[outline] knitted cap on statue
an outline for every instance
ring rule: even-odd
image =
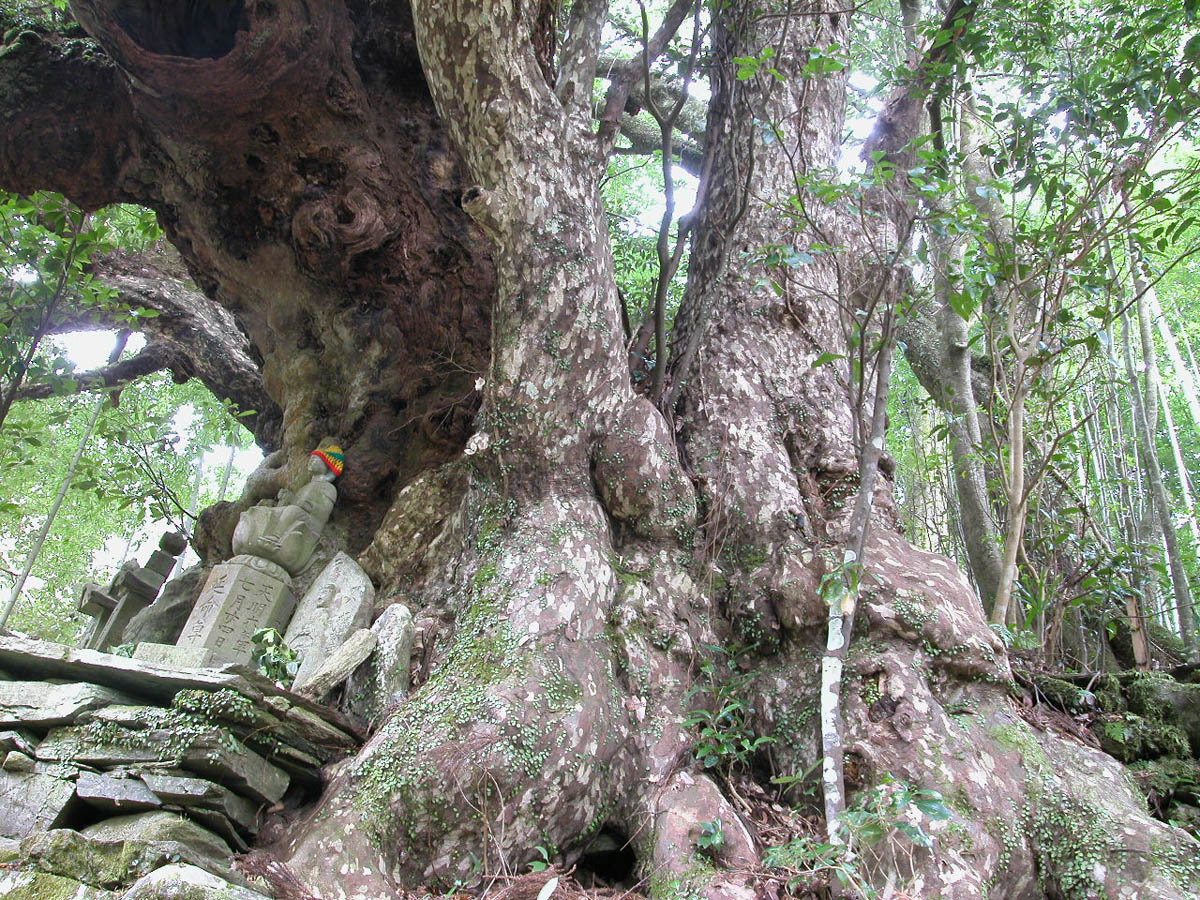
[[[335,476],[340,476],[344,469],[345,458],[341,447],[335,444],[331,444],[314,450],[310,455],[319,459],[333,472]]]

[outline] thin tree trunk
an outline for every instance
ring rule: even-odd
[[[1170,575],[1176,608],[1180,623],[1180,634],[1189,660],[1197,659],[1197,646],[1191,596],[1170,516],[1170,506],[1165,489],[1152,431],[1141,392],[1137,384],[1130,341],[1127,336],[1124,349],[1126,373],[1130,383],[1137,438],[1144,470],[1151,487],[1151,498],[1166,547]],[[1127,314],[1122,317],[1124,327],[1128,335],[1129,326]]]
[[[1194,426],[1200,427],[1200,395],[1198,397],[1197,380],[1194,368],[1190,368],[1185,364],[1173,332],[1165,315],[1156,290],[1150,285],[1146,291],[1145,296],[1150,313],[1153,317],[1174,371],[1176,383],[1184,395]]]
[[[229,452],[221,477],[218,492],[218,496],[216,502],[220,502],[224,500],[230,479],[236,453],[236,447],[230,445]]]
[[[59,488],[40,530],[28,554],[24,565],[14,584],[8,600],[0,614],[0,633],[4,632],[9,618],[42,549],[56,517],[68,491],[81,458],[92,436],[104,405],[109,399],[108,395],[102,395],[94,404],[92,413],[74,454],[60,482]],[[129,331],[121,331],[118,336],[116,344],[109,358],[109,365],[117,362],[128,340]]]
[[[1014,393],[1011,399],[1008,420],[1010,460],[1005,482],[1008,507],[1001,575],[990,613],[990,622],[995,625],[1004,625],[1008,623],[1017,574],[1017,558],[1024,530],[1028,508],[1024,466],[1025,444],[1024,430],[1026,389],[1024,363],[1018,363]]]
[[[1148,647],[1144,627],[1146,611],[1156,609],[1156,596],[1152,593],[1154,581],[1149,575],[1145,562],[1148,546],[1143,537],[1150,528],[1150,521],[1144,514],[1139,521],[1134,515],[1134,496],[1142,497],[1140,488],[1133,496],[1129,490],[1130,481],[1127,471],[1122,481],[1122,492],[1125,496],[1126,523],[1129,534],[1128,543],[1130,547],[1136,548],[1131,589],[1126,598],[1126,609],[1135,663],[1141,669],[1148,664]],[[1122,313],[1122,336],[1127,373],[1126,387],[1130,397],[1130,408],[1133,415],[1131,430],[1136,443],[1144,430],[1153,430],[1148,424],[1150,415],[1157,422],[1157,401],[1149,410],[1143,402],[1141,390],[1133,374],[1128,315]],[[1117,431],[1121,446],[1125,447],[1125,438],[1121,431],[1122,418],[1115,400],[1115,390],[1110,393],[1109,416]],[[1115,284],[1119,283],[1119,277],[1109,241],[1104,237],[1109,278]],[[1109,362],[1111,381],[1116,384],[1115,366]],[[1102,228],[1100,211],[1096,210],[1097,225]],[[1118,456],[1123,465],[1126,458],[1123,449]],[[1142,467],[1134,465],[1134,472],[1140,475]],[[1134,291],[1137,286],[1135,273]]]
[[[869,435],[860,453],[860,484],[850,522],[850,553],[844,561],[841,575],[843,592],[836,602],[830,603],[826,649],[822,659],[820,702],[822,746],[822,780],[827,836],[831,844],[841,843],[839,831],[846,806],[844,775],[844,724],[841,701],[842,673],[853,626],[861,580],[866,570],[865,556],[876,482],[885,439],[886,409],[894,347],[889,328],[886,324],[877,361],[877,377]]]
[[[1184,505],[1187,515],[1189,530],[1192,536],[1193,546],[1200,548],[1200,527],[1197,522],[1193,495],[1190,483],[1190,479],[1183,456],[1176,429],[1176,425],[1164,387],[1160,382],[1159,386],[1161,407],[1165,415],[1168,435]]]

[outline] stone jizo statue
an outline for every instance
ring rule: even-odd
[[[344,469],[344,456],[339,446],[331,445],[312,451],[308,465],[313,477],[291,497],[281,492],[279,505],[261,505],[253,507],[242,514],[233,535],[232,548],[236,554],[247,554],[270,560],[295,575],[306,565],[317,545],[321,532],[338,497],[333,482]]]
[[[293,495],[281,491],[277,503],[254,506],[242,514],[233,536],[234,557],[212,568],[176,646],[139,643],[134,657],[178,668],[251,662],[254,635],[260,628],[286,629],[296,607],[291,578],[309,563],[338,495],[332,481],[343,471],[344,455],[339,447],[332,445],[314,450],[308,463],[312,478]]]

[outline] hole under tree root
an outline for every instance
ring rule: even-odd
[[[223,57],[233,49],[237,32],[249,30],[249,23],[243,0],[143,0],[136,2],[127,1],[113,4],[113,16],[128,35],[142,47],[152,53],[202,59]]]
[[[623,829],[614,825],[605,825],[588,844],[576,865],[575,877],[584,889],[608,887],[628,890],[637,883],[636,871],[638,860],[629,837]]]

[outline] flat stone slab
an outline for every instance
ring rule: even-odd
[[[49,762],[76,762],[103,768],[143,763],[164,761],[164,754],[169,733],[159,731],[156,736],[137,746],[98,741],[93,732],[84,727],[63,726],[52,730],[36,749],[37,759]],[[155,733],[147,732],[148,736]]]
[[[44,729],[71,723],[84,713],[110,704],[131,702],[131,698],[109,688],[86,682],[62,684],[53,684],[42,681],[0,681],[0,728],[20,727],[25,728]]]
[[[76,797],[89,805],[111,813],[121,814],[137,812],[159,808],[164,804],[141,780],[89,773],[81,773],[76,782]]]
[[[34,832],[57,828],[68,819],[75,803],[75,786],[71,781],[33,772],[18,772],[0,771],[0,837],[21,838]]]
[[[72,761],[108,768],[119,766],[135,766],[140,763],[164,763],[206,776],[259,802],[274,804],[281,799],[290,782],[290,776],[247,747],[223,729],[215,728],[189,736],[182,741],[177,733],[161,729],[152,729],[139,732],[127,730],[119,738],[114,734],[110,740],[98,740],[94,731],[85,726],[60,728],[52,731],[37,749],[38,758],[47,761]]]
[[[180,647],[175,645],[149,642],[140,642],[135,646],[133,659],[161,666],[179,669],[205,669],[213,659],[212,651],[203,647]]]
[[[312,672],[306,682],[295,687],[297,692],[317,700],[327,695],[350,676],[370,655],[378,641],[377,635],[369,629],[364,628],[355,632],[330,654],[316,670]]]
[[[237,795],[220,785],[204,779],[183,776],[143,773],[140,777],[145,786],[162,802],[189,808],[196,807],[220,812],[247,834],[256,834],[258,827],[258,807],[253,803]]]
[[[280,740],[287,741],[287,731],[293,729],[319,747],[322,764],[358,748],[366,736],[349,720],[335,711],[284,689],[255,671],[239,665],[183,672],[164,666],[96,651],[76,649],[65,645],[12,636],[0,636],[0,669],[22,679],[56,679],[101,685],[143,700],[169,706],[177,691],[188,689],[215,691],[225,688],[236,691],[260,707],[269,697],[273,711],[279,715]]]

